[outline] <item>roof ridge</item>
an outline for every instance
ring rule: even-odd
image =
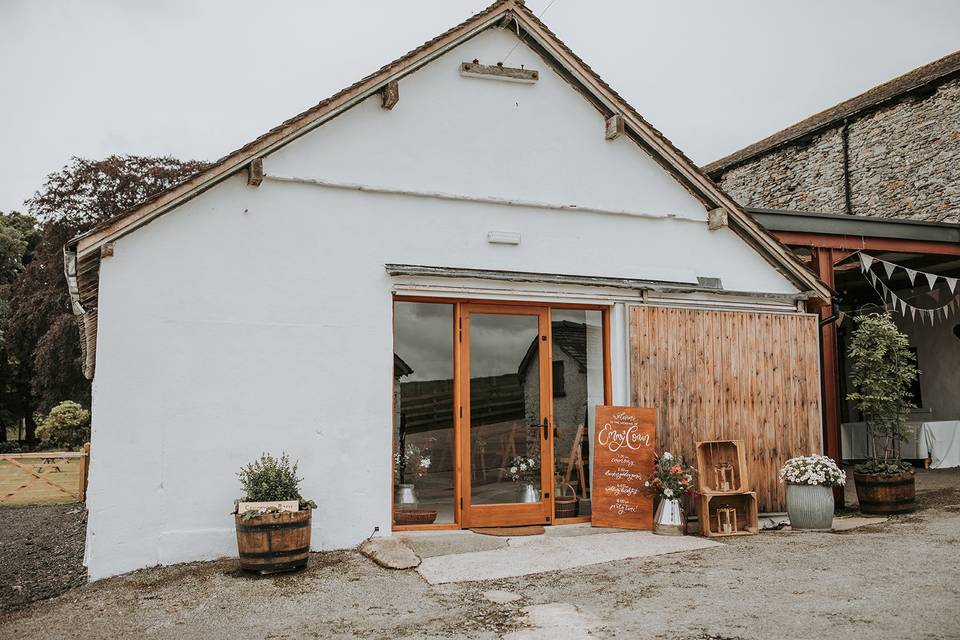
[[[941,84],[960,72],[960,51],[956,51],[931,62],[906,72],[852,97],[835,104],[737,151],[703,166],[704,171],[713,176],[807,136],[829,128],[841,121],[881,106],[932,84]]]

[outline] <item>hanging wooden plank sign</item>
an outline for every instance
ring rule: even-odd
[[[596,409],[596,423],[594,445],[592,525],[596,527],[610,527],[647,530],[653,530],[653,497],[643,486],[654,470],[654,452],[656,425],[656,414],[654,408],[646,408],[598,405]]]

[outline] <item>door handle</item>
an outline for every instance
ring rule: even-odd
[[[542,423],[543,437],[546,441],[549,437],[549,422],[547,417],[544,417]]]

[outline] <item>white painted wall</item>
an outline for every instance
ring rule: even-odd
[[[556,210],[365,193],[267,180],[255,190],[238,175],[117,242],[114,256],[102,260],[86,561],[92,580],[149,565],[236,554],[230,507],[240,490],[235,471],[263,451],[287,451],[300,460],[304,494],[319,503],[314,519],[314,548],[348,547],[379,530],[390,531],[391,476],[392,282],[382,265],[402,263],[638,278],[667,273],[721,277],[727,289],[761,292],[793,292],[795,288],[728,230],[708,231],[706,222]],[[512,36],[494,30],[401,82],[401,103],[391,112],[382,110],[375,97],[266,160],[266,173],[641,211],[706,220],[701,205],[626,140],[604,141],[602,117],[522,46],[510,61],[545,70],[536,86],[460,78],[456,65],[462,60],[497,61],[512,45]],[[616,401],[624,402],[626,349],[620,314],[615,313],[613,334]],[[520,246],[490,245],[485,238],[490,229],[521,232]]]

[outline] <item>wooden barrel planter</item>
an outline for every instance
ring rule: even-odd
[[[305,567],[309,556],[311,533],[312,510],[308,509],[295,512],[268,513],[245,520],[240,515],[236,515],[235,519],[240,565],[243,570],[263,574],[291,571]]]
[[[854,477],[860,510],[865,514],[878,515],[887,515],[909,513],[915,511],[915,477],[912,471],[895,474],[863,474],[855,473]]]

